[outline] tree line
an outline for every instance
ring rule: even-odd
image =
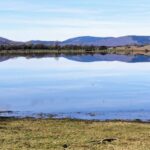
[[[57,45],[52,45],[48,46],[50,45],[36,44],[24,44],[20,45],[0,45],[0,50],[84,50],[88,51],[101,50],[105,50],[109,47],[103,46],[92,46],[94,45],[88,46],[72,45],[63,45],[65,46]]]

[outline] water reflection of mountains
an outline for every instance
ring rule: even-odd
[[[124,55],[108,54],[104,55],[98,54],[94,54],[96,55],[34,55],[26,56],[22,56],[20,57],[24,57],[28,59],[36,58],[38,59],[42,58],[46,58],[50,57],[51,59],[51,57],[56,58],[57,61],[59,61],[59,58],[62,57],[63,57],[69,60],[81,62],[87,62],[104,61],[118,61],[131,63],[144,62],[150,62],[150,56],[140,55]],[[19,57],[21,56],[0,56],[0,62]]]
[[[99,55],[95,54],[97,55],[91,55],[75,56],[67,56],[66,58],[74,61],[87,62],[102,61],[119,61],[132,63],[141,62],[150,62],[150,58],[149,56],[141,55],[117,55],[111,54],[103,55]]]

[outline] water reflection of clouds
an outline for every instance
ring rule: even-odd
[[[148,108],[148,104],[150,104],[148,100],[150,96],[149,92],[150,78],[149,79],[150,71],[150,63],[135,63],[135,64],[113,61],[115,62],[92,62],[88,63],[84,62],[77,62],[63,58],[59,58],[59,61],[52,58],[32,59],[18,58],[11,60],[5,61],[0,63],[0,105],[10,108],[14,110],[32,110],[36,111],[40,110],[45,111],[66,111],[87,110],[98,109],[96,110],[109,109],[125,109],[144,108],[144,107]]]

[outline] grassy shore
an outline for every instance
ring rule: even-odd
[[[27,50],[29,49],[23,50],[0,50],[0,55],[3,56],[24,56],[28,55],[26,56],[37,55],[58,55],[62,54],[67,55],[75,55],[92,54],[112,54],[129,55],[143,55],[150,56],[150,50],[138,49],[127,49],[115,48],[117,49],[112,49],[96,50],[80,50],[82,49],[74,50],[54,50],[56,49],[52,50],[38,49],[31,49]]]
[[[44,150],[48,149],[57,150],[65,149],[80,150],[150,150],[150,124],[146,123],[126,122],[105,122],[87,121],[83,121],[66,119],[62,120],[52,119],[0,119],[0,149],[5,150],[9,149],[10,150],[26,150],[30,149],[37,150]]]

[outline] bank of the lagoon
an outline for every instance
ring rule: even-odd
[[[150,150],[150,144],[149,140],[150,136],[150,124],[146,123],[128,122],[124,122],[120,121],[116,122],[104,122],[90,121],[74,120],[66,119],[62,120],[50,119],[34,119],[30,118],[26,119],[2,118],[0,120],[0,149],[13,149],[17,150],[22,149],[35,149],[39,150],[43,149],[62,150],[66,149],[89,150],[93,149],[96,150],[109,150],[113,149],[118,150]]]
[[[62,55],[60,54],[69,55],[81,55],[92,54],[92,55],[96,54],[100,54],[104,55],[109,54],[128,55],[141,55],[150,56],[150,49],[138,49],[124,48],[116,47],[118,48],[99,49],[88,49],[90,48],[84,49],[23,49],[13,50],[15,49],[9,50],[0,50],[0,55],[7,56],[22,56],[41,55]]]

